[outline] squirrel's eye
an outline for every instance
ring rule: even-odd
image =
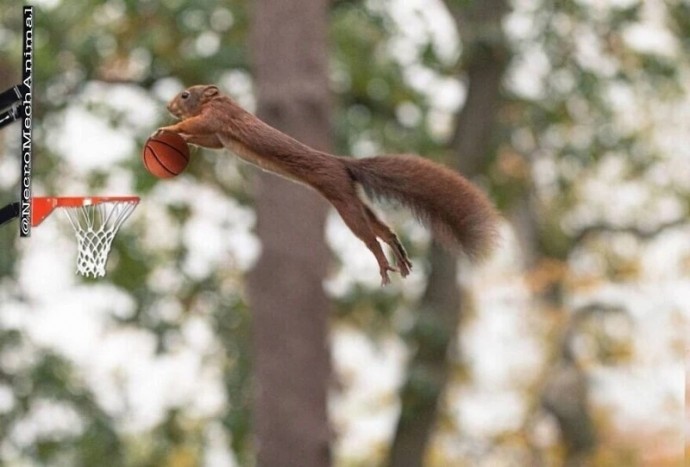
[[[190,95],[191,94],[187,91],[186,91],[182,92],[182,93],[180,97],[183,99],[187,99]]]

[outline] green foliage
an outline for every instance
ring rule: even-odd
[[[244,302],[237,298],[223,303],[215,314],[215,328],[220,340],[225,343],[226,363],[224,383],[229,402],[226,412],[223,417],[223,423],[232,435],[232,447],[239,461],[245,466],[251,458],[251,416],[250,412],[251,396],[251,366],[249,350],[249,337],[250,311]]]
[[[642,101],[664,102],[681,96],[683,75],[674,56],[633,49],[625,40],[622,31],[642,18],[644,1],[607,9],[587,8],[583,2],[543,0],[529,11],[530,32],[510,39],[512,65],[542,56],[545,70],[530,77],[538,91],[526,92],[509,79],[505,84],[495,154],[489,155],[488,180],[493,197],[505,213],[527,195],[539,215],[539,253],[566,261],[579,244],[566,219],[583,201],[581,186],[601,162],[613,154],[625,154],[627,179],[638,179],[649,173],[662,156],[643,130],[619,126],[620,110],[611,98],[612,88],[627,90]],[[248,2],[237,0],[62,1],[47,9],[37,8],[35,90],[37,105],[35,184],[44,192],[59,193],[69,170],[49,135],[64,116],[63,111],[93,83],[133,86],[155,96],[156,88],[171,78],[185,84],[223,81],[231,71],[248,71]],[[13,407],[0,414],[0,445],[6,445],[18,463],[93,465],[154,466],[203,458],[205,420],[194,419],[181,407],[170,410],[159,424],[140,436],[125,435],[117,415],[105,410],[72,361],[32,342],[19,330],[9,326],[0,330],[0,387],[11,388]],[[218,417],[241,464],[251,464],[251,365],[249,347],[250,312],[243,294],[242,272],[228,266],[198,278],[184,269],[190,253],[181,236],[195,209],[187,199],[149,208],[177,225],[172,232],[151,232],[145,221],[130,222],[119,232],[110,261],[116,265],[102,283],[125,292],[134,304],[131,314],[107,317],[113,327],[133,327],[154,336],[158,355],[170,354],[188,319],[201,316],[213,324],[227,405]],[[391,53],[391,42],[408,34],[381,2],[334,1],[330,15],[331,62],[337,153],[363,155],[385,152],[412,152],[439,159],[446,153],[456,109],[440,109],[427,90],[410,82],[410,68],[462,85],[465,63],[474,50],[461,43],[454,58],[442,57],[430,39],[414,49],[408,62]],[[338,320],[349,320],[373,336],[399,326],[395,319],[409,313],[414,294],[407,296],[394,289],[375,290],[357,282],[335,300]],[[78,431],[44,435],[25,445],[14,441],[13,430],[30,416],[32,408],[47,400],[77,413]],[[252,201],[246,182],[223,176],[227,162],[200,150],[188,172],[190,181],[246,205]],[[11,306],[30,311],[32,304],[23,295],[18,277],[16,228],[0,229],[0,315]],[[21,13],[18,3],[4,2],[0,7],[0,64],[3,70],[19,69]],[[423,401],[437,396],[442,387],[434,370],[422,366],[410,374],[402,396]],[[687,1],[667,1],[669,27],[684,54],[690,53],[690,7]],[[138,149],[116,167],[132,176],[134,190],[146,200],[154,196],[160,184],[141,169]],[[422,319],[409,336],[440,353],[454,331]],[[107,104],[89,104],[85,107],[117,129],[127,129],[127,115]],[[399,233],[418,265],[423,266],[424,243],[402,226]],[[109,169],[85,173],[83,182],[94,191],[109,185]],[[576,38],[588,36],[600,51],[600,62],[584,59]],[[175,237],[171,245],[153,247],[140,239],[165,233]],[[160,275],[171,269],[181,276],[180,283],[151,287]],[[448,9],[456,14],[477,3],[471,0],[447,0]],[[133,138],[137,149],[154,128],[135,128]],[[534,168],[547,161],[553,177],[534,177]],[[168,317],[154,311],[167,302],[180,312]],[[2,184],[0,199],[11,200],[15,190]],[[15,366],[5,363],[28,353],[32,357]],[[475,44],[483,48],[492,38],[489,30]],[[435,121],[447,119],[443,131],[435,129]],[[19,77],[0,73],[0,78],[15,82]],[[658,188],[662,195],[678,188]]]
[[[36,124],[34,187],[59,194],[65,175],[61,155],[47,139],[49,129],[60,122],[60,113],[92,83],[130,84],[148,90],[172,76],[184,83],[216,82],[229,70],[246,68],[247,20],[244,2],[120,1],[99,2],[85,0],[59,3],[49,9],[36,8],[34,89],[36,97]],[[108,465],[149,466],[178,462],[185,458],[198,459],[205,443],[203,427],[178,410],[171,410],[159,426],[134,440],[120,432],[118,416],[104,411],[71,361],[38,348],[27,367],[1,373],[0,383],[10,386],[17,402],[11,411],[1,415],[0,443],[10,443],[19,458],[52,465],[100,465],[107,459]],[[147,234],[147,225],[131,221],[116,239],[109,262],[118,264],[100,284],[109,284],[128,293],[135,305],[132,315],[112,317],[113,326],[134,326],[154,335],[160,355],[170,352],[170,343],[177,339],[186,320],[197,310],[217,324],[217,340],[228,349],[223,366],[230,403],[225,419],[237,453],[246,452],[249,429],[248,401],[249,361],[246,351],[248,312],[242,298],[234,292],[240,285],[221,270],[201,279],[186,276],[172,298],[184,311],[179,317],[170,319],[151,311],[171,301],[171,289],[153,290],[148,285],[164,263],[182,269],[187,254],[184,244],[178,240],[172,251],[145,248],[136,240]],[[40,436],[30,445],[14,445],[10,436],[38,401],[46,398],[78,412],[81,427],[78,434]],[[4,3],[0,8],[0,34],[5,39],[0,46],[0,62],[18,71],[20,51],[21,7]],[[10,254],[0,254],[0,297],[12,297],[4,291],[18,288],[14,266],[17,237],[15,228],[0,231],[0,242]],[[156,187],[156,181],[142,170],[138,152],[119,166],[133,175],[136,192],[145,200]],[[23,335],[11,329],[0,331],[0,352],[4,357],[30,346]],[[95,115],[106,118],[112,128],[124,128],[128,116],[108,105],[89,103],[86,108]],[[111,171],[94,170],[84,176],[91,190],[102,190],[107,184]],[[189,217],[190,205],[179,203],[162,208],[182,226]],[[220,184],[211,171],[200,171],[199,177],[223,192],[236,193],[239,188]],[[137,128],[137,149],[154,128]],[[20,295],[10,299],[22,303]]]
[[[367,141],[376,152],[409,152],[432,156],[439,153],[442,146],[427,130],[424,124],[430,106],[423,95],[404,80],[404,67],[392,57],[389,51],[390,36],[397,33],[395,24],[385,11],[372,10],[359,3],[348,3],[335,9],[331,16],[332,65],[338,102],[336,109],[336,143],[338,152],[358,155],[358,142]],[[419,113],[422,124],[406,125],[397,117],[400,107],[405,105],[409,106]],[[440,61],[429,44],[420,56],[428,67],[438,66]]]
[[[643,2],[635,2],[625,7],[588,8],[579,2],[558,2],[544,1],[529,19],[535,23],[528,34],[511,40],[515,64],[543,52],[545,72],[533,78],[539,91],[533,95],[526,95],[511,86],[507,88],[511,111],[503,113],[502,126],[503,137],[520,142],[512,145],[526,161],[534,163],[547,157],[556,162],[557,170],[548,184],[539,179],[535,188],[533,177],[521,177],[523,188],[519,189],[520,179],[513,179],[518,185],[509,185],[518,193],[534,189],[541,195],[540,202],[544,211],[541,238],[545,253],[564,259],[574,247],[572,232],[563,230],[563,219],[583,202],[577,191],[583,182],[600,162],[613,154],[626,154],[632,171],[639,176],[654,167],[664,157],[648,141],[644,132],[627,130],[619,123],[624,112],[611,97],[613,91],[627,92],[636,97],[636,105],[643,105],[647,102],[667,102],[678,97],[681,91],[677,62],[670,56],[639,50],[630,45],[624,36],[626,29],[642,20]],[[680,3],[673,7],[678,11],[677,24],[683,21],[683,8]],[[582,51],[584,41],[591,50]],[[496,189],[499,200],[502,189]]]

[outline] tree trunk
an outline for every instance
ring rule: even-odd
[[[457,280],[458,269],[457,260],[434,243],[430,252],[430,272],[428,284],[419,307],[419,313],[412,338],[416,351],[408,365],[407,378],[401,391],[401,412],[390,453],[389,462],[390,467],[411,467],[423,465],[424,456],[436,422],[439,404],[449,373],[448,355],[455,346],[458,327],[462,317],[461,295]],[[501,19],[508,9],[505,0],[486,0],[471,3],[471,7],[452,12],[462,35],[467,53],[465,72],[469,82],[467,100],[458,118],[455,134],[450,144],[454,158],[451,164],[469,178],[479,175],[484,169],[483,161],[490,149],[491,138],[500,99],[500,86],[508,60],[508,55],[500,25]]]
[[[456,281],[457,271],[456,257],[450,255],[437,244],[433,244],[430,253],[431,270],[427,287],[419,307],[419,312],[411,337],[417,349],[408,365],[407,378],[400,392],[401,410],[389,458],[389,466],[394,467],[414,467],[422,465],[427,446],[436,420],[439,400],[447,381],[449,367],[447,359],[449,348],[453,347],[460,317],[460,295]]]
[[[322,286],[330,256],[323,236],[327,205],[316,193],[263,171],[255,177],[257,219],[257,233],[262,243],[262,252],[259,260],[249,277],[249,297],[253,312],[254,400],[253,415],[258,465],[274,467],[289,466],[326,466],[330,464],[327,388],[330,372],[327,332],[330,305]],[[330,104],[327,67],[327,0],[258,0],[254,5],[251,33],[251,45],[258,101],[257,115],[269,124],[318,149],[328,151],[331,145]]]

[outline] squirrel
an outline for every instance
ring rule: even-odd
[[[412,265],[404,248],[397,236],[372,210],[359,196],[356,185],[360,184],[370,198],[391,200],[410,208],[419,220],[427,225],[436,239],[451,251],[459,248],[472,260],[478,260],[486,256],[496,243],[498,216],[492,204],[482,192],[457,172],[418,156],[410,155],[389,155],[367,158],[354,158],[337,156],[313,149],[272,127],[241,107],[213,85],[197,85],[188,88],[175,96],[166,107],[170,113],[181,121],[157,130],[177,133],[189,144],[215,149],[226,148],[242,159],[258,167],[311,187],[328,200],[337,211],[351,231],[368,247],[377,260],[383,285],[390,283],[388,272],[399,272],[403,278],[410,273]],[[377,238],[391,246],[397,269],[390,265]]]

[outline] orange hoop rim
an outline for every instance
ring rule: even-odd
[[[141,197],[135,196],[52,196],[50,197],[33,197],[33,201],[37,201],[40,203],[46,203],[53,204],[57,207],[74,207],[85,206],[104,203],[107,202],[139,202]]]
[[[39,197],[32,197],[32,227],[36,227],[52,213],[57,207],[81,207],[101,204],[106,203],[140,203],[140,197],[136,196],[56,196],[46,197],[43,196]]]

